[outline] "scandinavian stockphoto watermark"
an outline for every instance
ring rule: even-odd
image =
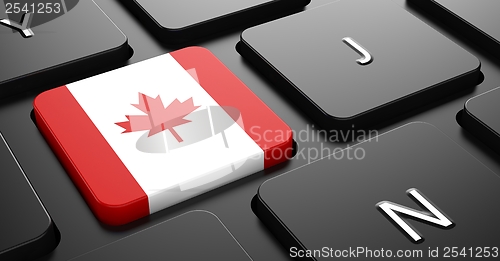
[[[299,144],[292,159],[301,160],[305,160],[309,163],[323,158],[339,160],[363,160],[366,156],[366,152],[362,145],[353,145],[364,141],[369,142],[377,142],[379,134],[377,130],[358,130],[354,128],[346,130],[332,130],[316,129],[314,125],[306,125],[306,127],[298,131],[292,130],[287,131],[279,130],[265,130],[264,132],[260,126],[254,126],[250,128],[250,133],[256,138],[256,142],[285,142],[289,137],[293,137],[295,141]],[[270,157],[274,159],[280,159],[287,155],[292,155],[291,148],[284,151],[279,149],[272,150],[266,157]]]

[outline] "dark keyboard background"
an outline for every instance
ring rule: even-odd
[[[109,227],[98,222],[46,143],[31,120],[32,101],[38,92],[31,92],[19,95],[0,102],[0,129],[61,233],[61,241],[55,251],[40,260],[67,260],[191,210],[201,209],[210,211],[217,215],[254,260],[290,260],[288,253],[258,219],[251,210],[250,203],[260,184],[267,179],[294,169],[308,163],[308,159],[301,156],[281,165],[253,175],[122,227]],[[382,133],[411,121],[424,121],[434,125],[496,173],[500,173],[500,163],[498,155],[463,130],[455,120],[456,113],[463,108],[465,101],[469,98],[500,86],[500,61],[421,11],[407,5],[405,0],[383,0],[393,2],[402,6],[437,30],[469,51],[481,60],[484,81],[474,89],[445,99],[398,118],[389,123],[378,132]],[[249,65],[234,49],[243,28],[193,43],[208,48],[294,130],[299,131],[316,124],[310,120]],[[94,0],[103,10],[129,38],[129,43],[134,50],[134,54],[128,63],[134,63],[169,52],[185,46],[170,48],[159,43],[118,0]],[[304,148],[307,155],[307,148],[320,148],[322,142],[314,141],[305,142],[298,140],[299,149]],[[331,0],[312,0],[307,10],[332,2]],[[340,147],[345,148],[346,144],[336,144],[323,142],[323,146],[331,148]]]

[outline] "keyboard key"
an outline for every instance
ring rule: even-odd
[[[292,154],[292,133],[289,127],[254,94],[207,49],[196,47],[191,47],[122,68],[43,93],[35,99],[34,106],[36,121],[39,128],[96,215],[102,222],[112,225],[120,225],[148,215],[208,191],[287,160]]]
[[[203,211],[191,211],[127,237],[97,249],[72,260],[78,261],[89,260],[152,260],[156,258],[163,257],[167,260],[244,260],[248,261],[252,260],[246,252],[222,223],[217,216],[209,212]]]
[[[16,9],[9,10],[10,14],[6,14],[7,8],[0,13],[0,31],[2,47],[0,53],[0,98],[30,89],[44,87],[62,83],[80,75],[84,75],[95,70],[103,69],[129,58],[130,50],[126,37],[93,1],[73,1],[61,1],[65,4],[58,9],[51,4],[52,12],[58,11],[65,14],[47,16],[44,9],[35,8],[35,13],[21,14],[17,13]],[[4,0],[4,4],[23,2]],[[62,3],[59,1],[46,1],[52,3]],[[5,5],[0,4],[2,9]]]
[[[470,255],[483,255],[484,247],[488,247],[489,257],[498,258],[498,242],[500,210],[497,206],[500,199],[500,181],[499,177],[433,126],[425,123],[411,123],[323,159],[267,181],[262,184],[252,202],[253,211],[290,252],[291,257],[305,255],[307,251],[321,250],[326,247],[327,256],[318,257],[317,260],[329,260],[330,255],[349,255],[350,249],[359,255],[346,257],[383,257],[399,257],[396,255],[418,255],[426,261],[436,253],[441,257],[452,256],[450,247],[456,247],[453,251],[463,252],[470,260]],[[403,252],[409,249],[411,253]]]
[[[480,63],[478,59],[398,6],[386,1],[352,0],[341,0],[330,4],[248,29],[242,33],[240,42],[237,48],[242,56],[250,61],[297,105],[325,129],[338,130],[366,129],[398,115],[468,87],[476,86],[480,72]]]
[[[464,108],[460,113],[459,120],[459,124],[498,153],[500,154],[500,122],[498,116],[500,109],[500,105],[498,101],[500,100],[500,87],[472,98],[466,102]]]
[[[60,238],[58,230],[46,210],[24,173],[2,135],[0,133],[0,160],[2,169],[0,177],[0,205],[2,209],[2,213],[0,216],[0,260],[29,260],[37,258],[50,252],[58,245]]]
[[[146,0],[123,0],[122,2],[127,5],[132,12],[160,39],[165,42],[173,44],[185,42],[249,23],[258,21],[281,13],[290,10],[298,9],[309,4],[311,0],[221,0],[217,1],[195,0],[180,0],[168,1]]]
[[[500,29],[498,25],[500,24],[500,1],[494,0],[478,0],[474,1],[464,0],[413,0],[409,3],[414,3],[445,23],[453,29],[462,34],[482,47],[498,57],[500,57]]]

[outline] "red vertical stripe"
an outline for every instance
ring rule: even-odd
[[[54,151],[58,156],[68,173],[90,206],[96,216],[104,223],[111,225],[121,225],[145,216],[149,215],[149,204],[147,196],[81,107],[66,87],[62,87],[42,93],[34,101],[35,114],[38,127]]]
[[[292,132],[288,125],[284,122],[263,102],[217,58],[207,49],[199,47],[191,47],[170,53],[175,59],[186,71],[195,67],[200,84],[211,97],[221,106],[231,106],[239,109],[244,123],[245,132],[255,141],[264,152],[264,167],[267,168],[284,161],[290,158],[292,153]]]

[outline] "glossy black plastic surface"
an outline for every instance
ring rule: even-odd
[[[341,0],[310,11],[297,14],[248,29],[242,33],[238,48],[241,54],[263,72],[286,95],[292,99],[314,120],[327,129],[345,129],[358,128],[365,129],[406,112],[476,84],[480,73],[480,63],[477,58],[395,4],[385,2],[365,0]],[[371,54],[374,60],[367,65],[360,65],[355,61],[362,57],[342,40],[349,36]]]
[[[1,164],[0,179],[0,205],[1,209],[0,222],[0,260],[30,260],[39,257],[52,251],[59,243],[59,233],[52,220],[17,161],[1,134],[0,135],[0,160]]]

